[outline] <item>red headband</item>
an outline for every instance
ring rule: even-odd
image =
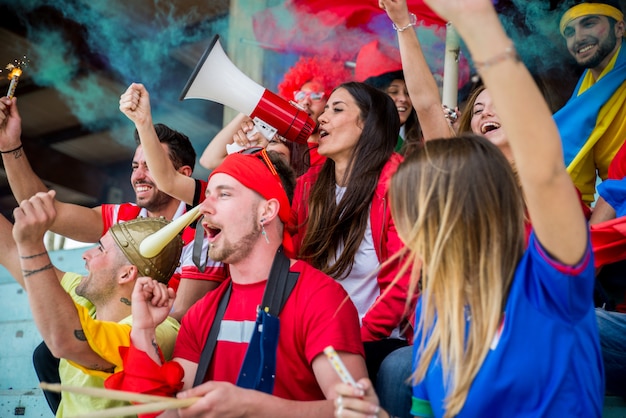
[[[269,159],[264,149],[257,154],[245,154],[237,153],[228,155],[220,165],[211,172],[209,179],[216,173],[224,173],[236,179],[246,187],[255,191],[268,200],[273,198],[278,200],[280,206],[279,213],[279,219],[284,223],[283,246],[288,257],[293,255],[293,245],[290,234],[289,236],[286,226],[290,218],[290,205],[289,200],[274,166]],[[260,155],[264,161],[260,160]]]

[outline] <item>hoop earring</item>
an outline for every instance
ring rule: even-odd
[[[262,232],[263,237],[264,237],[267,244],[270,244],[270,242],[265,229],[264,227],[264,223],[262,223],[266,220],[263,218],[259,221],[261,222]]]

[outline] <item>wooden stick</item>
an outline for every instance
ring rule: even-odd
[[[95,397],[117,400],[131,402],[139,402],[143,403],[156,402],[162,402],[174,399],[170,397],[143,394],[132,392],[109,389],[90,387],[71,386],[60,384],[53,384],[44,382],[40,382],[40,387],[44,390],[54,392],[68,392],[82,394]]]
[[[168,398],[168,401],[145,403],[147,404],[134,405],[111,408],[92,412],[69,418],[113,418],[122,416],[135,415],[172,409],[184,408],[190,406],[197,401],[198,398],[190,398],[184,399]]]

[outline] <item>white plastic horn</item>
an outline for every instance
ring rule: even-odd
[[[449,21],[446,25],[445,53],[444,60],[443,89],[442,94],[442,103],[452,110],[456,109],[458,102],[458,82],[460,43],[460,39],[455,29]]]
[[[142,256],[148,258],[154,257],[162,251],[164,247],[184,229],[197,219],[200,215],[199,208],[201,207],[198,205],[186,213],[165,226],[156,232],[145,238],[140,244],[139,251]]]

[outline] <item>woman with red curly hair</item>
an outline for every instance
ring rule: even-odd
[[[278,85],[278,94],[287,100],[291,100],[306,111],[316,123],[318,118],[323,112],[328,98],[335,87],[352,78],[351,72],[345,66],[329,57],[312,56],[314,57],[301,57],[288,71],[285,75],[282,82]],[[310,153],[310,166],[322,165],[326,157],[320,156],[317,152],[319,134],[317,128],[308,140]]]

